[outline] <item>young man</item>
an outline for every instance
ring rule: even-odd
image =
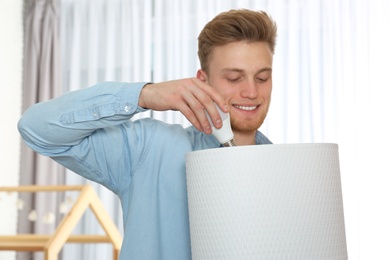
[[[221,147],[215,137],[211,135],[211,126],[206,118],[205,109],[209,113],[215,126],[220,129],[221,123],[215,104],[230,114],[236,145],[270,144],[269,140],[257,130],[263,122],[269,108],[272,85],[272,65],[276,34],[276,25],[266,13],[246,10],[233,10],[220,14],[208,23],[199,35],[199,49],[198,53],[201,65],[196,77],[152,84],[134,83],[104,82],[82,90],[71,92],[47,102],[37,104],[28,109],[19,122],[19,131],[28,145],[37,152],[50,157],[61,164],[84,177],[102,184],[119,196],[124,213],[124,239],[120,259],[191,259],[185,168],[185,154],[196,150]],[[179,110],[194,126],[186,129],[179,125],[168,125],[150,118],[138,120],[133,122],[129,120],[133,115],[147,109],[160,110]]]

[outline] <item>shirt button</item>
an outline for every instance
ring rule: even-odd
[[[98,116],[98,114],[97,113],[93,113],[94,118],[97,118]]]
[[[125,106],[125,109],[124,107],[125,112],[129,112],[130,111],[130,107],[129,106]]]

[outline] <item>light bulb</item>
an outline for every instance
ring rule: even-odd
[[[230,117],[229,113],[226,113],[221,110],[218,105],[215,104],[218,111],[222,120],[222,127],[218,129],[216,128],[215,127],[207,111],[206,112],[207,117],[209,122],[212,126],[212,133],[217,139],[224,147],[229,147],[236,146],[234,139],[234,135],[232,130],[231,128]]]

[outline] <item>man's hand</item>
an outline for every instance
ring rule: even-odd
[[[179,111],[200,131],[210,134],[212,130],[206,116],[205,109],[209,114],[215,127],[218,128],[222,127],[222,122],[214,103],[216,103],[224,112],[228,112],[227,104],[218,92],[208,84],[196,78],[189,78],[164,82],[153,84],[148,84],[142,89],[139,100],[139,106],[158,111],[174,110]]]

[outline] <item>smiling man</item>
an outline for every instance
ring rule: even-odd
[[[197,75],[199,79],[206,82],[214,88],[223,98],[227,102],[231,118],[231,123],[237,145],[251,145],[256,143],[255,138],[256,132],[263,122],[267,114],[270,102],[272,86],[272,52],[268,44],[264,42],[254,42],[240,41],[213,48],[213,57],[210,61],[208,72],[204,70],[199,70]]]
[[[118,195],[123,209],[124,237],[120,259],[191,259],[185,168],[185,154],[196,150],[221,147],[216,138],[211,135],[211,126],[206,115],[206,109],[217,129],[223,126],[215,105],[230,113],[232,127],[237,145],[268,144],[272,143],[257,129],[262,125],[269,109],[272,87],[272,64],[276,34],[276,25],[266,13],[247,10],[232,10],[220,14],[207,24],[200,34],[198,53],[201,65],[195,77],[151,84],[145,83],[104,82],[88,88],[68,93],[52,100],[34,105],[25,112],[19,122],[19,130],[26,143],[34,150],[51,158],[80,175],[103,185]],[[161,111],[170,110],[180,111],[194,126],[187,128],[177,125],[171,125],[149,118],[131,121],[132,116],[148,109]]]

